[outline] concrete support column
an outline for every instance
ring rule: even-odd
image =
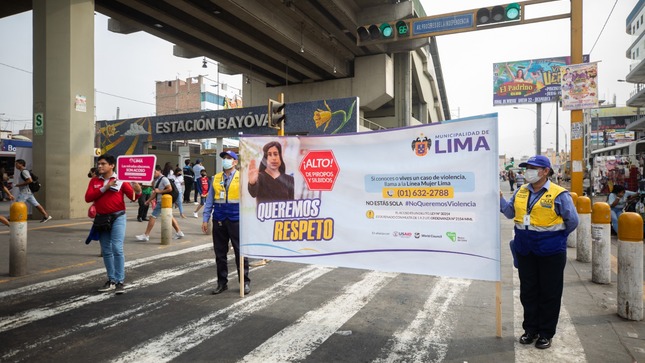
[[[400,127],[411,125],[412,91],[412,83],[411,79],[412,75],[411,66],[411,57],[409,52],[397,53],[394,56],[394,72],[395,116]]]
[[[33,0],[33,102],[34,117],[42,114],[42,128],[34,124],[33,156],[34,172],[38,175],[43,186],[36,197],[53,218],[76,218],[86,215],[87,205],[84,201],[84,194],[88,181],[84,176],[92,165],[94,140],[94,0]]]

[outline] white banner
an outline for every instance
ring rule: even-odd
[[[383,131],[333,136],[285,137],[240,137],[241,183],[241,252],[248,257],[295,262],[496,281],[500,281],[500,236],[497,113],[450,122]]]

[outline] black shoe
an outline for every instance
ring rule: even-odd
[[[147,218],[142,218],[142,221],[149,221],[149,219]]]
[[[530,344],[534,342],[537,337],[538,339],[538,334],[525,332],[520,338],[519,340],[520,344]]]
[[[142,218],[141,217],[137,217],[137,221],[140,222],[142,222]]]
[[[211,293],[214,295],[220,294],[228,289],[227,285],[218,285],[214,291]]]
[[[535,347],[539,349],[547,349],[551,347],[551,339],[545,338],[540,336],[537,340],[535,344]]]
[[[251,289],[250,288],[250,282],[249,284],[248,282],[244,284],[244,293],[245,295],[250,293]]]

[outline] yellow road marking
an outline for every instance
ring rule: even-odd
[[[45,226],[28,228],[28,231],[33,230],[54,229],[54,228],[67,227],[79,225],[93,224],[92,220],[87,222],[81,222],[64,224],[52,225],[52,224]],[[1,232],[0,233],[1,234],[9,234],[11,230],[6,230]]]

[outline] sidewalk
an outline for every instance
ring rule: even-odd
[[[104,269],[103,261],[100,255],[100,247],[98,241],[93,241],[88,245],[84,244],[93,221],[87,218],[59,220],[53,219],[41,225],[38,219],[28,220],[27,245],[27,276],[9,277],[10,228],[0,224],[0,292],[35,283],[97,269]],[[148,223],[136,221],[138,203],[126,203],[127,213],[126,237],[124,247],[126,261],[205,244],[212,244],[212,237],[201,232],[202,218],[193,218],[194,204],[184,205],[185,219],[180,218],[177,208],[172,210],[185,236],[182,240],[172,240],[169,245],[161,245],[161,232],[160,221],[154,227],[149,242],[140,242],[135,239],[135,235],[143,234]],[[0,214],[8,217],[11,202],[0,202]],[[39,212],[35,211],[39,218]]]

